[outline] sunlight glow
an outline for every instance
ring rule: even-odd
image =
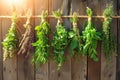
[[[14,5],[21,4],[22,2],[22,0],[7,0],[8,3]]]

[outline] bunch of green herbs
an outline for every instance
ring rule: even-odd
[[[6,38],[4,39],[2,43],[3,47],[4,54],[3,55],[3,61],[4,61],[8,58],[10,58],[14,56],[17,50],[18,46],[17,42],[18,44],[17,30],[16,32],[17,26],[17,20],[18,22],[17,17],[17,15],[14,11],[12,18],[12,23],[10,28],[7,34],[6,33]]]
[[[82,36],[84,43],[83,49],[83,53],[84,55],[88,55],[89,57],[95,61],[98,61],[98,55],[96,50],[97,48],[97,41],[100,40],[101,40],[100,34],[101,35],[99,32],[97,32],[93,24],[91,19],[92,17],[92,10],[91,9],[87,7],[87,10],[86,10],[88,17],[88,21],[86,22],[84,28],[85,26],[85,30],[81,33],[84,34]]]
[[[112,33],[110,24],[112,21],[112,17],[114,13],[112,12],[114,12],[113,9],[113,5],[111,4],[107,6],[103,13],[104,19],[105,17],[102,27],[103,38],[102,41],[102,47],[104,52],[107,59],[110,60],[113,54],[114,52],[115,54],[116,49],[116,45],[115,38],[114,38]]]
[[[34,56],[32,60],[32,62],[33,62],[37,65],[41,64],[42,62],[43,64],[48,62],[50,54],[50,49],[49,51],[50,45],[49,44],[48,35],[50,31],[50,26],[48,22],[46,20],[47,15],[48,17],[48,12],[47,11],[43,11],[41,15],[42,16],[40,25],[39,25],[35,27],[36,35],[36,39],[37,37],[36,42],[35,42],[31,44],[35,47],[35,51]]]
[[[75,54],[79,54],[82,53],[82,45],[83,47],[82,42],[80,35],[80,32],[77,24],[78,20],[78,15],[75,11],[73,14],[73,18],[72,16],[71,21],[73,25],[73,26],[72,30],[69,32],[70,44],[70,55],[72,58]]]
[[[62,11],[60,10],[56,11],[54,11],[53,14],[58,20],[56,27],[56,31],[54,33],[53,40],[52,40],[53,54],[54,61],[58,64],[58,71],[60,69],[64,62],[65,62],[66,58],[64,54],[65,54],[65,51],[67,47],[68,43],[68,34],[65,28],[62,24],[62,20],[61,15],[62,17]]]

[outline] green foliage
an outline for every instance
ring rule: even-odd
[[[7,35],[6,36],[6,37],[3,41],[2,43],[4,52],[3,57],[4,62],[7,58],[10,58],[14,56],[16,51],[17,51],[18,45],[17,46],[18,41],[17,32],[16,33],[17,21],[17,17],[16,13],[14,13],[12,19],[12,23]]]
[[[78,15],[75,11],[73,14],[73,17],[69,20],[73,23],[77,23],[78,19]],[[74,26],[73,25],[73,27],[74,27]]]
[[[46,14],[47,16],[46,12],[43,12],[42,14],[43,18],[42,16],[42,20],[40,24],[41,25],[36,26],[35,28],[36,34],[36,38],[37,38],[36,42],[35,42],[31,44],[35,47],[35,51],[34,56],[32,60],[36,65],[43,63],[44,63],[48,62],[50,53],[49,46],[50,48],[49,43],[48,36],[50,29],[49,25],[47,21],[44,19],[47,17]]]
[[[72,16],[71,21],[73,24],[73,29],[69,32],[70,44],[70,51],[71,53],[70,54],[72,58],[75,54],[75,53],[79,54],[78,53],[82,52],[82,44],[81,39],[79,34],[79,30],[77,24],[78,19],[77,14],[75,11],[73,14],[73,18]]]
[[[103,28],[102,26],[103,31],[102,29],[103,34],[102,47],[104,51],[105,55],[108,60],[110,60],[110,58],[111,58],[113,54],[111,53],[114,53],[116,50],[116,45],[115,38],[113,38],[113,35],[111,30],[110,23],[112,22],[113,10],[113,6],[111,3],[108,7],[107,5],[107,8],[104,10],[103,15],[105,18],[104,22],[103,23]]]
[[[91,9],[90,9],[88,6],[86,11],[88,16],[88,17],[92,17],[92,13],[93,14]]]
[[[101,39],[100,34],[101,33],[97,32],[94,26],[91,21],[92,14],[92,10],[91,9],[87,7],[87,13],[89,17],[87,22],[85,24],[85,31],[82,32],[83,35],[82,38],[84,42],[83,51],[84,55],[87,55],[88,52],[88,56],[94,60],[94,61],[98,61],[97,52],[96,50],[97,46],[97,41]]]
[[[61,20],[61,15],[62,15],[59,10],[52,13],[55,13],[53,14],[57,19],[58,17],[58,22],[56,28],[56,30],[54,34],[52,42],[53,52],[54,60],[58,65],[58,70],[59,70],[64,62],[65,62],[66,58],[64,55],[64,53],[68,44],[68,36],[67,32],[62,24],[60,20]]]
[[[59,9],[56,11],[51,12],[53,13],[53,14],[56,18],[60,18],[62,15],[62,11]]]

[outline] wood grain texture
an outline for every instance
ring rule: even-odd
[[[72,62],[71,65],[72,63],[71,68],[71,75],[72,79],[70,80],[87,80],[87,58],[82,56],[78,58],[81,58],[77,60],[74,58],[73,57]]]
[[[40,67],[35,69],[36,72],[35,75],[36,80],[48,80],[48,74],[49,76],[48,71],[48,63],[44,64],[41,64]],[[43,1],[45,0],[35,0],[35,15],[40,15],[43,10],[45,11],[46,9],[48,12],[48,7],[49,3],[48,5],[48,0]],[[37,18],[39,19],[35,19],[35,25],[39,25],[41,20],[42,19]]]
[[[120,78],[119,74],[120,76],[120,63],[119,65],[120,61],[120,51],[119,53],[120,47],[120,30],[119,32],[120,26],[119,28],[120,24],[120,20],[118,20],[118,43],[117,48],[118,46],[117,50],[118,48],[117,55],[118,53],[117,60],[117,68],[116,72],[117,70],[116,74],[117,80],[119,80]]]
[[[57,65],[53,60],[53,58],[50,62],[50,65],[49,70],[50,68],[49,73],[49,79],[52,80],[71,80],[71,59],[67,58],[66,62],[64,63],[60,71],[57,70]],[[68,13],[68,9],[67,8],[68,4],[68,0],[51,0],[50,5],[50,14],[52,14],[52,11],[59,10],[57,9],[62,9],[63,11],[63,15],[67,15]],[[52,32],[51,30],[52,33],[53,34],[55,30],[55,25],[57,24],[57,20],[55,19],[50,19],[51,28]],[[66,19],[64,19],[64,23],[62,23],[66,26],[64,27],[68,29],[70,27],[69,24],[66,24],[70,22]],[[67,55],[68,53],[68,51],[64,53]],[[50,36],[52,37],[53,35]]]
[[[0,44],[0,75],[0,80],[3,80],[3,59],[2,56],[3,58],[2,48],[2,44]],[[2,27],[0,27],[0,43],[2,42]],[[0,26],[2,26],[2,19],[0,19]],[[1,4],[1,0],[0,3],[0,11],[1,13],[1,6],[2,8]],[[0,15],[1,15],[2,14],[0,14]]]
[[[3,76],[2,72],[3,74],[3,60],[2,56],[3,58],[2,48],[2,44],[0,44],[0,80],[2,80]],[[1,27],[0,28],[0,42],[2,42],[2,34],[1,36],[2,32],[2,27]],[[0,26],[1,26],[1,20],[0,18]]]
[[[26,57],[24,57],[26,56],[22,54],[18,55],[17,60],[17,79],[20,80],[34,80],[34,73],[35,75],[34,70],[34,66],[31,61],[33,53],[32,52],[28,54],[30,55]],[[29,1],[31,0],[24,0],[24,2],[22,8],[23,8],[20,13],[23,13],[20,15],[26,15],[27,10],[30,9],[32,10],[32,12],[34,11],[33,7],[34,8],[33,4],[34,6],[34,1],[33,0]],[[26,22],[26,18],[24,19],[19,19],[19,21],[18,25],[20,30],[22,34],[25,32],[25,27],[24,29],[23,24],[27,23]],[[34,30],[34,20],[31,19],[31,24]],[[19,39],[21,39],[22,35],[21,34]],[[18,7],[18,9],[21,9],[21,7]],[[33,15],[34,15],[34,13],[32,13]]]
[[[6,80],[17,80],[17,61],[16,54],[13,58],[9,59],[7,59],[7,60],[3,62],[3,79]],[[2,19],[2,29],[3,33],[2,31],[3,35],[2,33],[3,40],[5,38],[6,32],[7,34],[9,27],[10,29],[11,21],[8,19]]]
[[[101,65],[101,44],[99,41],[97,44],[97,52],[99,61],[98,62],[94,62],[93,60],[88,57],[88,67],[87,65],[88,69],[88,80],[102,80],[100,79],[101,69],[100,71]],[[88,0],[87,3],[88,3],[88,7],[90,7],[92,9],[93,13],[93,15],[99,15],[97,16],[101,15],[101,10],[100,5],[101,7],[100,2],[100,0]],[[101,20],[99,19],[93,19],[92,21],[98,31],[99,30],[101,29]],[[94,65],[96,66],[93,66]]]
[[[117,57],[113,56],[110,62],[108,63],[105,57],[103,52],[102,51],[101,60],[101,80],[116,80],[116,58]],[[114,34],[115,40],[118,40],[116,39],[117,37],[117,23],[116,19],[113,19],[112,24],[111,22],[111,27],[113,28],[111,28]],[[106,6],[106,4],[109,4],[110,2],[110,0],[101,0],[101,6],[102,4],[101,9],[102,13],[103,12]],[[116,13],[116,0],[113,1],[114,9],[115,15]],[[116,52],[115,54],[117,54]]]
[[[13,58],[9,59],[7,59],[7,60],[3,62],[3,80],[17,80],[17,59],[16,54]],[[11,24],[11,20],[9,19],[2,19],[1,28],[2,26],[2,32],[1,36],[2,34],[2,38],[3,40],[6,36],[6,33],[8,33],[8,29],[10,28]],[[11,11],[12,13],[11,5],[9,5],[9,4],[5,6],[5,4],[6,4],[8,3],[4,0],[1,0],[1,15],[11,15],[12,14]]]
[[[117,67],[116,74],[116,80],[120,80],[120,63],[119,65],[120,61],[120,51],[119,53],[120,47],[120,30],[119,32],[120,28],[119,25],[120,27],[120,19],[118,19],[117,23],[118,21],[117,30],[118,34],[117,35],[117,41],[118,39],[117,43],[118,41],[117,45],[118,43],[117,48],[117,55],[118,53],[117,60],[117,66],[116,69]],[[117,12],[119,16],[120,14],[120,1],[118,0],[117,1]]]
[[[107,61],[101,48],[101,44],[102,43],[98,42],[98,46],[97,50],[98,52],[99,62],[94,62],[90,59],[84,56],[79,57],[79,59],[77,60],[73,58],[72,59],[68,58],[67,59],[67,60],[63,65],[60,71],[57,70],[57,66],[55,62],[53,61],[53,57],[51,57],[50,62],[46,64],[42,65],[41,64],[39,68],[35,68],[31,63],[32,55],[34,54],[30,53],[30,54],[26,59],[24,55],[22,55],[16,56],[4,62],[2,60],[2,45],[0,44],[0,80],[117,80],[115,79],[120,80],[120,51],[119,53],[120,47],[120,23],[120,19],[118,19],[118,29],[117,26],[117,20],[115,19],[113,19],[111,26],[114,33],[116,39],[118,36],[118,49],[117,64],[117,68],[116,65],[116,57],[113,57],[109,64],[107,64]],[[109,4],[111,0],[23,0],[24,2],[22,5],[22,7],[19,3],[16,8],[18,13],[18,15],[22,15],[24,16],[28,8],[31,8],[33,11],[33,15],[40,15],[43,10],[48,10],[48,11],[50,15],[53,13],[51,12],[61,8],[63,11],[63,15],[67,15],[66,16],[71,14],[70,9],[70,2],[72,5],[72,12],[76,11],[81,15],[86,15],[86,6],[92,8],[94,16],[102,16],[103,11],[105,8],[106,4]],[[4,19],[0,18],[0,42],[5,38],[5,35],[10,27],[11,23],[11,20],[9,19]],[[0,15],[4,15],[11,16],[12,12],[12,8],[11,4],[8,3],[7,0],[0,0]],[[57,21],[55,18],[48,19],[51,29],[51,33],[49,36],[50,40],[50,44],[51,43],[53,35]],[[102,29],[101,28],[103,19],[95,19],[94,17],[93,22],[98,30]],[[84,28],[83,26],[85,21],[87,21],[87,18],[83,18],[85,19],[79,19],[78,25],[81,32]],[[118,11],[120,16],[120,1],[118,0],[113,0],[114,6],[114,11],[116,15],[116,4],[118,4]],[[35,25],[39,25],[41,19],[37,18],[33,18],[32,20],[31,18],[31,24],[33,25],[33,29]],[[68,30],[72,28],[71,24],[69,20],[64,18],[63,21],[66,28]],[[23,32],[24,32],[23,28],[22,28],[24,23],[26,22],[26,19],[21,18],[19,23],[18,25],[20,26]],[[67,50],[65,54],[68,55],[69,55],[69,50]]]
[[[87,80],[87,57],[85,56],[79,56],[78,59],[74,58],[72,58],[71,65],[71,76],[72,80]],[[86,11],[87,1],[77,0],[73,1],[75,0],[72,0],[72,14],[74,12],[78,12],[79,15],[86,15],[86,12],[85,9]],[[80,19],[78,22],[78,26],[80,30],[80,33],[83,33],[81,31],[83,30],[85,21],[87,20],[85,19]]]

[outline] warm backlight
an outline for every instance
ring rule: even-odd
[[[20,5],[21,4],[23,0],[7,0],[8,3],[14,5]]]
[[[8,3],[13,4],[17,4],[21,2],[21,0],[7,0]]]

